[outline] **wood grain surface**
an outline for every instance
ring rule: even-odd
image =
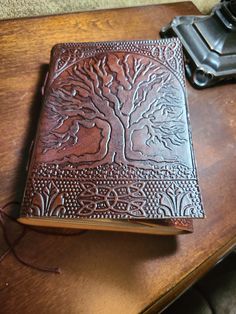
[[[183,235],[176,237],[163,237],[123,233],[90,231],[80,236],[67,237],[40,234],[30,230],[17,247],[17,252],[27,260],[40,265],[59,266],[62,270],[61,275],[42,273],[19,264],[11,254],[0,264],[0,291],[1,313],[120,313],[157,312],[164,307],[205,272],[235,245],[236,239],[235,184],[236,174],[235,165],[236,109],[236,94],[235,85],[227,84],[202,91],[198,91],[187,85],[193,134],[193,141],[197,160],[199,177],[207,219],[195,222],[195,232],[190,235]],[[157,39],[161,27],[169,22],[176,15],[199,14],[191,2],[186,3],[72,14],[50,17],[4,21],[0,22],[1,63],[0,72],[0,110],[1,116],[0,133],[0,156],[1,166],[0,205],[15,199],[21,200],[26,174],[25,169],[29,148],[35,132],[41,103],[40,90],[47,68],[51,47],[59,42],[142,39]],[[10,234],[15,237],[19,229],[8,225]],[[0,233],[0,254],[6,247]],[[11,209],[17,215],[18,208]]]

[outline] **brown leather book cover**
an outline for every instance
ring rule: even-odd
[[[194,159],[186,99],[182,52],[179,39],[166,39],[157,41],[145,41],[74,43],[58,44],[52,49],[50,67],[44,93],[44,102],[32,155],[21,213],[20,222],[38,225],[118,230],[115,226],[124,224],[130,231],[139,232],[137,225],[160,225],[188,230],[192,229],[190,218],[200,218],[204,217]]]

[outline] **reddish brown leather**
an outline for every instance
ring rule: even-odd
[[[182,53],[178,39],[166,39],[159,41],[103,42],[95,43],[73,43],[56,45],[52,51],[50,68],[45,90],[44,104],[40,120],[24,198],[22,205],[22,215],[30,217],[93,218],[104,218],[125,219],[200,218],[204,216],[201,201],[192,147],[191,134],[188,123]]]

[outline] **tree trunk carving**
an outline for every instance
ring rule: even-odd
[[[109,162],[125,163],[135,161],[146,161],[158,162],[162,159],[158,155],[157,144],[167,150],[172,150],[173,146],[180,146],[186,142],[186,131],[184,127],[183,110],[181,106],[184,97],[176,82],[176,78],[159,63],[147,57],[141,57],[137,54],[118,53],[100,55],[87,59],[82,59],[76,64],[70,67],[63,73],[63,77],[58,77],[52,86],[46,111],[49,119],[51,119],[51,130],[41,139],[43,153],[49,150],[62,151],[71,146],[78,146],[78,153],[65,156],[66,160],[70,160],[83,164],[89,163],[98,164]],[[100,133],[100,138],[97,152],[81,154],[79,148],[81,127],[88,129],[97,128]]]

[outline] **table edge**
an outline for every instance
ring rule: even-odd
[[[154,301],[153,303],[144,308],[141,312],[143,314],[151,314],[158,313],[155,311],[161,312],[165,309],[184,293],[187,290],[205,274],[212,268],[224,257],[232,251],[236,245],[236,233],[235,236],[231,239],[224,245],[222,246],[210,256],[208,257],[201,263],[195,268],[191,271],[180,281],[167,292]],[[170,298],[172,299],[170,302]]]

